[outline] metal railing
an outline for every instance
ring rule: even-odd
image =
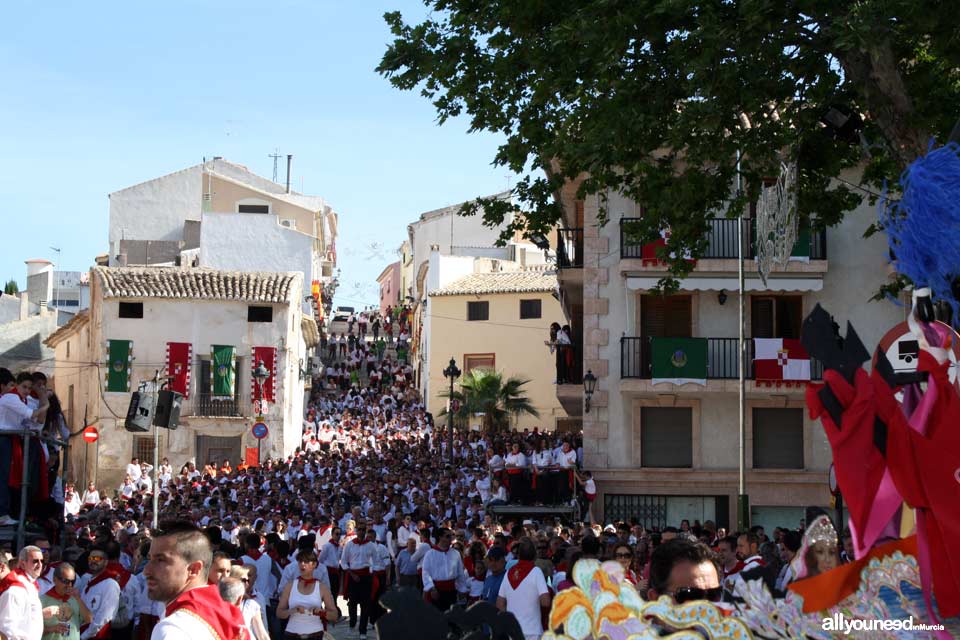
[[[580,228],[558,228],[557,262],[559,268],[583,268],[583,255],[584,231],[582,227]]]
[[[707,379],[739,379],[738,338],[707,338]],[[651,336],[643,337],[621,337],[621,378],[651,379],[652,375],[652,355]],[[754,368],[753,364],[754,342],[749,337],[746,341],[747,359],[746,379],[754,379]],[[822,380],[823,370],[822,363],[811,357],[810,366],[812,380]]]
[[[184,400],[181,411],[182,415],[198,417],[242,417],[251,415],[252,410],[249,400],[244,397],[229,397],[217,396],[207,393],[193,394],[189,399]]]
[[[706,259],[736,259],[738,255],[738,239],[737,228],[738,220],[734,218],[708,218],[709,229],[706,233],[707,244],[701,258]],[[620,223],[620,251],[622,259],[634,259],[643,257],[643,248],[650,242],[641,242],[637,237],[638,218],[621,218]],[[809,237],[809,259],[814,260],[825,260],[827,256],[826,230],[802,232]],[[756,231],[756,219],[748,218],[745,231],[749,234],[746,240],[746,259],[753,259],[756,255],[755,241]]]

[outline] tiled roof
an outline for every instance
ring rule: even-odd
[[[103,298],[150,298],[222,300],[274,303],[290,302],[297,293],[296,286],[302,282],[302,274],[298,272],[248,272],[228,271],[200,268],[158,267],[95,267],[93,271],[103,288]]]
[[[501,293],[551,292],[556,288],[557,281],[555,272],[544,270],[526,270],[522,271],[472,274],[455,281],[440,289],[430,292],[429,296],[471,295]]]
[[[89,310],[85,309],[80,311],[64,325],[59,328],[44,341],[44,344],[52,348],[74,333],[81,327],[89,321]]]

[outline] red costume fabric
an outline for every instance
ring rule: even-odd
[[[527,576],[531,572],[535,565],[533,561],[527,561],[519,560],[508,572],[507,577],[512,588],[514,589],[518,588],[520,584]]]
[[[924,542],[928,546],[932,570],[933,586],[940,615],[948,618],[960,614],[960,549],[955,545],[960,536],[960,400],[948,377],[949,362],[940,364],[927,351],[920,351],[918,371],[929,373],[926,394],[936,394],[926,420],[925,434],[911,426],[886,381],[877,372],[872,376],[878,415],[887,425],[887,461],[896,486],[907,503],[919,511],[917,524],[920,553],[924,554]]]
[[[820,419],[832,449],[835,472],[851,517],[858,540],[858,548],[865,548],[863,537],[878,489],[887,466],[883,456],[874,444],[875,403],[873,386],[867,373],[861,369],[856,372],[853,386],[836,370],[824,371],[824,385],[810,384],[807,389],[806,400],[812,419]],[[836,425],[822,402],[819,393],[825,386],[829,387],[843,409],[841,425]]]

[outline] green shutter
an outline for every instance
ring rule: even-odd
[[[804,260],[809,260],[811,251],[811,231],[809,227],[806,228],[802,227],[798,230],[797,240],[791,252],[791,257]]]
[[[132,357],[132,341],[126,340],[109,340],[107,350],[107,362],[106,385],[108,392],[126,392],[130,390],[131,365]]]
[[[211,358],[212,396],[217,397],[230,398],[234,397],[236,374],[236,348],[232,346],[214,345],[211,348]]]
[[[693,383],[705,385],[707,370],[707,338],[673,338],[651,337],[652,383],[670,382],[677,384]]]

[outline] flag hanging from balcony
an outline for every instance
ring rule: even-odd
[[[675,338],[653,337],[651,343],[652,379],[653,384],[666,383],[681,384],[692,383],[706,385],[707,369],[707,338]]]
[[[125,392],[130,391],[130,381],[132,370],[132,340],[108,340],[107,344],[106,391],[111,392]]]
[[[236,371],[236,350],[235,346],[212,345],[211,350],[211,379],[212,395],[216,398],[234,398]]]
[[[192,347],[191,343],[168,342],[166,348],[167,375],[169,379],[169,388],[183,395],[184,398],[188,398],[190,389],[192,353]]]
[[[798,339],[774,338],[754,338],[754,378],[759,383],[777,383],[801,381],[811,380],[810,357]]]
[[[270,373],[269,377],[264,380],[262,391],[263,394],[262,399],[270,403],[274,402],[276,394],[276,348],[272,347],[254,347],[251,360],[251,373],[256,370],[258,362],[262,361],[265,367]],[[251,374],[251,400],[254,401],[258,400],[258,395],[257,382],[255,377]]]

